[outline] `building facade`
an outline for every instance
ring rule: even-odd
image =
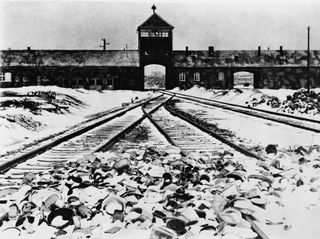
[[[197,85],[209,88],[229,89],[234,87],[235,75],[239,72],[253,73],[253,88],[270,88],[274,89],[283,88],[297,89],[308,85],[308,70],[311,87],[320,87],[320,51],[310,51],[310,68],[307,67],[307,51],[295,50],[285,50],[281,47],[277,50],[268,50],[262,51],[260,47],[256,50],[215,50],[213,46],[209,46],[207,50],[194,51],[187,48],[181,52],[173,50],[173,27],[158,15],[153,7],[153,14],[137,28],[138,38],[138,50],[30,50],[8,50],[0,51],[0,87],[16,87],[30,85],[56,85],[64,87],[82,87],[88,89],[119,89],[144,90],[144,84],[145,66],[152,64],[158,64],[165,67],[165,85],[167,90],[178,86],[184,89]]]

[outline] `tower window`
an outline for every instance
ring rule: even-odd
[[[169,33],[167,32],[162,32],[162,37],[169,37]]]
[[[200,81],[200,74],[201,73],[198,72],[194,73],[194,81]]]
[[[143,37],[165,37],[163,38],[169,37],[169,32],[165,31],[149,31],[143,30],[145,31],[141,31],[140,36]]]
[[[158,37],[159,36],[159,32],[150,32],[149,35],[149,37]]]
[[[141,37],[149,37],[149,32],[145,31],[141,31]]]
[[[185,73],[180,73],[179,76],[179,81],[184,82],[185,82],[186,77]]]

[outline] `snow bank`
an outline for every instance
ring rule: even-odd
[[[220,90],[205,89],[204,87],[195,86],[187,90],[179,90],[179,87],[172,90],[174,92],[186,94],[228,103],[236,104],[244,106],[255,107],[261,109],[278,112],[285,113],[291,115],[293,114],[302,117],[320,120],[320,103],[319,99],[315,99],[314,105],[316,109],[307,111],[309,113],[303,113],[306,106],[305,102],[301,101],[297,104],[301,105],[300,109],[288,110],[286,102],[288,94],[291,96],[295,93],[302,90],[280,89],[277,90],[273,89],[242,89]],[[320,88],[314,88],[316,89],[310,89],[316,94],[320,94]],[[275,101],[275,105],[274,106],[273,101]]]
[[[106,90],[102,91],[79,89],[62,88],[55,86],[30,86],[28,87],[0,89],[0,102],[2,103],[8,100],[20,100],[27,99],[32,102],[40,102],[44,109],[49,109],[54,106],[40,97],[30,97],[26,95],[31,92],[55,92],[57,101],[61,105],[65,105],[68,107],[57,112],[42,109],[37,113],[21,107],[2,107],[0,114],[0,155],[10,150],[13,150],[36,139],[48,136],[51,134],[56,133],[85,120],[100,112],[109,110],[117,107],[121,107],[122,103],[131,102],[131,99],[138,97],[138,99],[149,97],[152,93],[150,92],[144,92],[117,90],[113,91]],[[7,91],[10,93],[11,97],[5,97]]]

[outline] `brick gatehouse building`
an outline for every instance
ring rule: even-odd
[[[255,50],[216,50],[212,45],[205,50],[192,50],[187,48],[183,51],[173,51],[173,27],[158,15],[153,7],[153,14],[137,28],[138,38],[138,50],[34,50],[29,48],[25,50],[6,50],[0,51],[0,87],[16,87],[30,85],[56,85],[64,87],[95,89],[120,89],[143,90],[144,84],[145,66],[152,64],[158,64],[165,67],[165,86],[167,90],[178,86],[184,89],[197,85],[209,88],[220,88],[224,89],[233,88],[236,72],[246,72],[252,74],[254,88],[288,88],[295,89],[307,86],[307,76],[308,72],[307,63],[307,51],[301,50],[285,50],[281,47],[277,50],[263,50],[259,47]],[[320,87],[320,51],[314,49],[310,54],[310,87]]]

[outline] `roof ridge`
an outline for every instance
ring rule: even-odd
[[[143,28],[143,25],[147,24],[148,20],[149,22],[151,18],[155,16],[159,18],[164,24],[169,25],[167,26],[173,29],[174,27],[166,21],[158,14],[154,12],[152,15],[141,24],[138,26],[138,28],[139,30],[142,26]]]
[[[163,19],[159,14],[155,13],[154,14],[156,15],[165,23],[171,27],[173,28],[173,26]]]

